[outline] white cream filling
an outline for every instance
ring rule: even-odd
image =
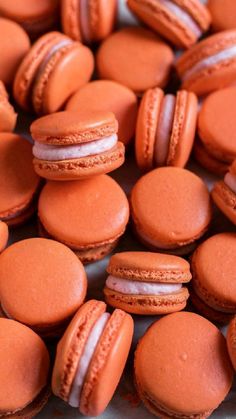
[[[187,80],[193,76],[194,74],[199,72],[206,68],[207,68],[219,63],[219,62],[233,58],[236,56],[236,45],[233,46],[228,48],[212,56],[206,58],[202,60],[193,66],[193,67],[186,71],[182,78],[184,81]]]
[[[198,39],[202,35],[202,31],[200,27],[197,23],[191,16],[191,15],[187,13],[184,9],[175,4],[170,0],[160,0],[160,3],[164,6],[170,11],[190,29]]]
[[[236,176],[232,174],[229,172],[225,175],[224,180],[225,184],[236,194]]]
[[[115,133],[114,135],[97,140],[85,143],[78,144],[66,146],[59,146],[44,144],[40,143],[36,141],[33,147],[33,155],[37,158],[41,160],[56,161],[69,159],[80,158],[102,153],[111,149],[116,145],[117,141],[117,136]]]
[[[68,402],[70,406],[79,408],[80,402],[80,397],[86,375],[88,371],[89,367],[91,361],[97,345],[100,339],[104,329],[109,319],[110,315],[109,313],[103,313],[97,321],[92,329],[87,341],[78,365],[77,369],[72,386]]]
[[[182,285],[181,283],[177,283],[173,284],[169,283],[156,283],[136,281],[131,280],[122,278],[114,277],[116,276],[109,275],[106,281],[106,287],[114,291],[119,292],[123,294],[140,295],[166,295],[171,294],[177,292],[181,289]]]

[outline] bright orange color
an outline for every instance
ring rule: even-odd
[[[10,132],[14,130],[16,123],[17,115],[14,110],[13,106],[10,104],[7,91],[6,90],[4,85],[0,79],[0,132]]]
[[[5,248],[7,244],[9,236],[9,233],[7,224],[4,222],[0,221],[0,252],[2,252]]]

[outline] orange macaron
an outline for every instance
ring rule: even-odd
[[[128,87],[136,93],[141,94],[148,89],[156,86],[165,87],[169,79],[170,72],[173,64],[174,56],[172,49],[154,33],[141,27],[127,27],[119,30],[111,35],[103,41],[98,50],[96,59],[98,74],[101,79],[107,79],[116,81]]]
[[[35,173],[32,162],[32,145],[24,138],[18,135],[10,133],[1,133],[0,136],[0,194],[1,198],[0,205],[0,220],[5,221],[9,226],[21,224],[30,218],[36,208],[36,199],[40,186],[40,177]]]
[[[72,39],[80,41],[87,45],[95,42],[99,42],[108,36],[112,31],[115,25],[117,10],[117,0],[98,0],[94,1],[80,0],[61,0],[61,17],[63,32],[72,38]]]
[[[224,180],[216,182],[213,188],[212,193],[212,197],[215,203],[219,208],[232,223],[236,226],[236,159],[229,169],[224,178]]]
[[[227,351],[226,340],[217,327],[204,318],[194,313],[186,312],[169,314],[153,324],[140,340],[136,350],[134,363],[135,381],[139,396],[149,411],[160,418],[207,418],[222,402],[230,391],[233,381],[233,369]]]
[[[134,230],[140,241],[152,250],[156,251],[160,250],[181,255],[190,253],[196,245],[196,242],[207,230],[211,221],[212,212],[211,205],[210,196],[206,186],[202,180],[195,174],[185,169],[173,167],[165,167],[156,169],[141,177],[132,189],[130,201],[131,205],[131,212]]]
[[[176,63],[177,71],[182,82],[182,88],[193,92],[200,96],[207,94],[213,91],[221,89],[231,84],[235,81],[236,71],[236,30],[229,30],[220,32],[205,39],[190,48],[190,49],[180,56]]]
[[[81,44],[58,32],[49,32],[38,39],[34,44],[22,62],[18,69],[14,82],[13,91],[15,99],[20,106],[26,111],[30,111],[34,110],[37,114],[45,114],[55,112],[61,108],[69,97],[80,87],[84,84],[89,81],[94,69],[94,62],[93,55],[89,48]]]
[[[33,148],[33,152],[34,158],[33,162],[35,170],[40,176],[52,180],[76,180],[88,178],[93,176],[110,172],[116,169],[123,164],[125,149],[123,144],[118,141],[117,130],[118,132],[118,123],[113,113],[102,111],[84,111],[80,113],[67,111],[60,112],[45,116],[38,119],[33,122],[30,128],[31,134],[35,142]]]
[[[217,312],[219,322],[224,323],[225,315],[227,315],[229,320],[231,316],[236,313],[236,287],[234,278],[236,274],[235,258],[236,258],[236,233],[221,233],[211,237],[201,244],[195,251],[191,259],[191,271],[193,276],[192,283],[193,291],[202,302],[205,305],[210,307],[211,311]],[[210,312],[208,313],[204,310],[203,314],[210,318],[213,321],[214,319]],[[196,306],[201,313],[201,308],[196,302]],[[195,298],[193,298],[193,303],[195,303]]]
[[[29,34],[33,38],[50,30],[53,29],[59,20],[59,0],[16,0],[10,0],[6,1],[4,0],[0,0],[0,15],[10,19],[16,22],[22,26]]]
[[[40,238],[33,238],[17,242],[7,248],[0,256],[0,294],[1,308],[6,317],[16,320],[30,327],[41,336],[46,337],[50,337],[60,336],[76,311],[84,301],[87,289],[87,279],[83,266],[79,260],[69,248],[62,244],[51,240]]]
[[[149,26],[155,31],[178,47],[188,48],[197,41],[210,26],[211,18],[209,11],[203,3],[199,0],[182,1],[178,0],[128,0],[128,5],[138,18]]]
[[[8,225],[4,222],[0,221],[0,252],[2,252],[5,248],[7,244],[9,236],[9,234]]]
[[[106,305],[103,301],[90,300],[82,306],[76,314],[58,345],[57,350],[52,379],[52,387],[53,393],[61,398],[71,406],[79,409],[80,413],[92,417],[100,415],[106,408],[114,393],[123,371],[128,355],[132,340],[133,332],[133,321],[130,315],[121,310],[117,309],[111,314],[106,312]]]
[[[29,38],[27,34],[21,26],[11,20],[0,17],[0,28],[1,38],[0,42],[1,58],[0,75],[0,79],[7,85],[11,86],[18,68],[26,54],[27,54],[30,48],[30,42]]]
[[[138,106],[137,98],[134,92],[127,87],[119,83],[109,80],[96,80],[86,84],[75,93],[69,100],[66,105],[66,110],[71,111],[76,111],[80,112],[87,111],[106,111],[113,112],[118,122],[118,139],[126,145],[130,143],[133,137],[135,130],[136,121]]]
[[[0,79],[0,132],[10,132],[14,130],[16,124],[17,116],[13,107],[10,103],[9,100],[8,94],[5,87],[3,82]]]
[[[50,181],[46,184],[41,193],[38,206],[38,215],[40,223],[40,231],[43,236],[53,238],[66,244],[73,250],[83,263],[89,263],[101,259],[113,250],[117,244],[119,239],[125,231],[129,216],[129,205],[125,194],[119,185],[110,177],[106,175],[100,175],[87,180],[79,181],[58,182]]]
[[[24,418],[30,419],[36,416],[41,410],[47,402],[50,395],[49,378],[49,354],[45,344],[39,336],[27,327],[13,320],[0,318],[0,378],[1,382],[0,409],[2,418]]]
[[[148,171],[156,167],[165,166],[171,166],[184,167],[188,161],[192,148],[194,140],[196,127],[198,108],[198,103],[195,94],[184,90],[178,91],[176,97],[172,94],[166,94],[159,88],[154,88],[146,91],[142,98],[137,119],[135,147],[136,160],[138,165],[141,170]]]
[[[207,7],[211,15],[212,21],[212,25],[211,25],[214,32],[217,32],[229,29],[236,29],[236,23],[235,4],[235,0],[208,0],[207,5]]]
[[[199,139],[196,143],[194,152],[197,161],[210,171],[217,174],[224,174],[230,165],[236,157],[236,145],[234,139],[236,128],[236,124],[234,108],[236,99],[236,87],[229,87],[215,92],[207,96],[203,103],[199,113],[198,122],[198,131]]]
[[[232,363],[235,370],[236,370],[236,316],[234,316],[234,317],[231,321],[227,330],[227,344],[228,350],[230,357]]]
[[[156,315],[165,314],[181,310],[185,308],[189,294],[185,285],[191,280],[190,266],[187,261],[178,256],[147,252],[121,252],[112,256],[107,267],[108,276],[104,290],[105,298],[106,302],[111,306],[122,309],[129,313],[145,315]]]

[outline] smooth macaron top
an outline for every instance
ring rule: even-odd
[[[48,182],[43,189],[39,199],[38,214],[41,222],[48,233],[71,246],[87,247],[105,244],[119,237],[124,232],[129,216],[129,208],[128,201],[121,187],[110,177],[106,175],[100,175],[84,181],[62,182]]]
[[[153,324],[139,342],[135,355],[135,377],[140,395],[154,411],[157,410],[157,414],[189,417],[193,415],[197,417],[208,416],[225,398],[231,387],[233,379],[233,373],[227,350],[225,338],[215,326],[203,317],[193,313],[182,312],[168,315]]]
[[[40,337],[29,328],[19,323],[12,320],[0,318],[0,377],[1,383],[0,406],[1,415],[5,416],[8,413],[22,409],[33,401],[39,394],[47,384],[49,368],[49,355],[46,346]]]
[[[33,122],[30,128],[32,137],[39,142],[54,145],[70,145],[84,143],[100,139],[104,137],[108,137],[116,133],[118,129],[118,124],[113,113],[102,111],[85,111],[80,113],[69,111],[63,111],[42,117]]]
[[[199,290],[199,293],[211,301],[211,304],[225,308],[225,310],[235,312],[236,310],[236,283],[234,279],[236,274],[236,267],[235,263],[236,253],[236,233],[220,233],[209,238],[196,249],[193,255],[191,264],[192,268],[194,289]]]
[[[145,238],[156,241],[163,245],[174,246],[181,246],[190,243],[201,236],[207,228],[211,220],[211,207],[210,196],[206,186],[200,178],[193,173],[185,169],[170,167],[166,167],[153,170],[139,179],[131,193],[131,212],[136,231],[145,241]]]
[[[97,54],[97,65],[100,78],[109,79],[119,82],[130,88],[137,93],[141,93],[147,89],[156,86],[162,87],[166,85],[168,80],[174,57],[173,53],[170,47],[157,36],[149,30],[139,27],[128,27],[120,30],[111,35],[101,44]]]
[[[236,99],[236,87],[230,87],[215,92],[209,95],[204,101],[199,113],[198,126],[198,132],[202,142],[206,149],[212,155],[217,159],[222,160],[229,163],[236,158],[236,143],[233,139],[235,135],[236,129],[235,108],[234,110]]]
[[[135,129],[136,120],[138,105],[136,96],[132,90],[122,84],[109,80],[95,80],[85,85],[72,96],[67,103],[65,110],[82,112],[85,110],[98,111],[96,110],[106,111],[110,111],[114,113],[119,124],[118,135],[119,140],[123,142],[125,145],[129,143],[134,133]]]
[[[38,19],[47,18],[51,14],[55,13],[58,7],[59,0],[39,0],[41,1],[33,0],[10,0],[6,2],[5,0],[0,0],[0,15],[4,16],[10,19],[15,20],[18,22],[26,23],[30,21],[38,21]]]
[[[0,219],[8,218],[27,206],[31,201],[40,183],[40,178],[34,171],[32,161],[32,145],[24,138],[18,135],[10,133],[0,133],[0,176],[1,180],[0,185],[0,193],[1,197],[0,208]]]
[[[236,29],[236,22],[235,5],[235,1],[233,0],[208,0],[207,5],[208,8],[210,12],[212,19],[212,29],[217,32],[222,31],[228,29]]]
[[[191,279],[190,266],[188,262],[184,259],[176,256],[149,252],[134,252],[131,251],[127,252],[115,253],[110,260],[107,268],[107,272],[115,277],[138,281],[159,282],[167,282],[169,283],[174,282],[179,283],[187,282]]]
[[[30,48],[30,42],[29,38],[27,34],[21,26],[14,22],[10,20],[0,17],[0,25],[1,39],[0,43],[1,53],[1,57],[0,80],[1,80],[8,85],[12,83],[17,70],[22,60],[29,50]]]
[[[55,241],[41,238],[28,239],[15,243],[6,249],[0,256],[0,298],[3,311],[10,317],[33,327],[37,327],[42,328],[63,322],[73,315],[85,298],[87,287],[87,281],[85,272],[82,264],[72,251],[64,245]]]

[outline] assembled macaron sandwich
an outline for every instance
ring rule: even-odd
[[[229,219],[236,226],[236,159],[229,169],[225,176],[223,181],[216,182],[212,191],[212,197],[215,203],[219,208]]]

